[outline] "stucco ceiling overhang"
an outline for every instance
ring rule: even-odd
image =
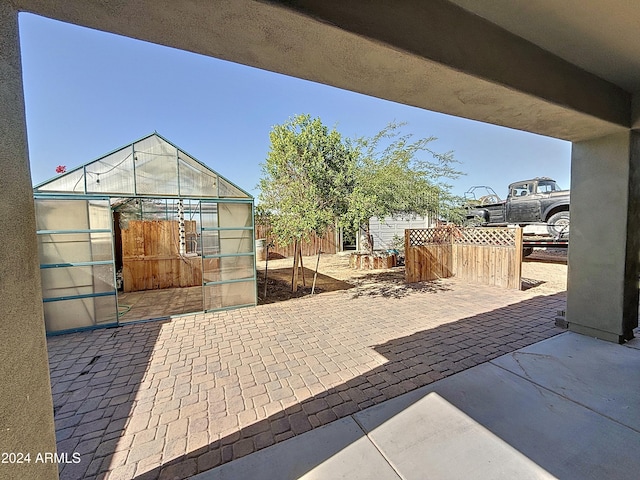
[[[212,1],[141,0],[134,2],[119,0],[11,0],[17,9],[76,24],[257,67],[432,110],[573,141],[599,137],[632,126],[631,93],[638,83],[639,57],[625,39],[630,39],[640,7],[624,1],[593,2],[541,0],[494,0],[487,2],[460,0],[349,1],[331,0],[273,1],[238,0]],[[598,32],[597,16],[603,14],[603,2],[616,12],[607,20],[607,33]],[[571,3],[577,18],[572,19],[566,3]]]

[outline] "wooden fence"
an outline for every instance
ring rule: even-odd
[[[125,292],[155,289],[195,286],[202,284],[202,272],[201,257],[182,257],[179,253],[179,233],[177,221],[151,221],[129,220],[127,228],[121,230],[123,273],[123,287]],[[196,221],[185,221],[185,229],[188,236],[195,233]]]
[[[446,228],[412,229],[405,230],[405,271],[406,281],[411,283],[455,276],[467,282],[500,286],[505,288],[520,289],[522,258],[522,228],[481,228],[473,227],[471,228]]]
[[[329,253],[334,254],[339,251],[336,236],[336,230],[330,226],[320,238],[316,235],[311,235],[310,240],[302,242],[302,256],[309,256],[317,255],[319,247],[323,253]],[[294,243],[285,246],[275,243],[269,250],[270,258],[294,257]],[[255,239],[269,239],[270,226],[255,225]]]

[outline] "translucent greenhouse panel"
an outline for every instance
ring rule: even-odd
[[[35,197],[38,246],[46,327],[48,332],[63,331],[117,322],[117,314],[113,256],[113,238],[110,203],[108,199],[49,199]]]
[[[244,192],[224,179],[225,178],[219,178],[219,183],[218,196],[221,198],[249,198],[249,196]]]
[[[213,282],[244,279],[253,279],[254,275],[254,263],[253,256],[240,256],[236,257],[208,258],[203,260],[203,282]]]
[[[184,222],[196,221],[199,225],[200,221],[199,202],[195,201],[191,201],[188,199],[166,199],[166,220],[179,220],[179,216],[180,204],[182,204]]]
[[[204,258],[202,261],[202,266],[203,270],[202,275],[202,279],[203,283],[213,282],[217,282],[221,280],[220,269],[220,258]]]
[[[168,204],[166,199],[152,199],[150,200],[140,200],[142,216],[141,217],[142,220],[167,220],[169,216]]]
[[[256,301],[256,286],[254,281],[248,281],[246,282],[237,282],[225,284],[213,285],[208,285],[203,287],[204,291],[204,306],[205,310],[212,310],[247,305],[255,305]]]
[[[117,199],[113,207],[115,212],[114,219],[118,221],[121,229],[128,229],[129,221],[136,220],[140,220],[142,217],[142,213],[140,201],[136,199]]]
[[[200,212],[201,208],[200,205],[200,201],[194,200],[188,200],[184,199],[184,215],[185,221],[196,221],[196,231],[199,232],[200,228],[201,219]]]
[[[89,228],[93,230],[107,229],[111,229],[112,223],[112,211],[108,200],[90,200],[87,202],[88,206]]]
[[[83,168],[77,169],[55,178],[43,185],[35,189],[36,192],[48,192],[73,193],[84,194],[84,173]]]
[[[210,310],[216,310],[222,308],[222,304],[223,305],[221,296],[220,285],[212,285],[208,286],[203,286],[203,307],[205,311]]]
[[[55,332],[90,327],[98,325],[116,323],[118,319],[117,314],[116,295],[90,298],[76,299],[44,303],[44,309],[45,323],[47,332]]]
[[[253,230],[220,230],[220,254],[230,254],[249,253],[253,252]]]
[[[111,296],[95,297],[94,302],[96,324],[114,323],[118,321],[117,304],[117,299],[116,295]]]
[[[86,175],[87,193],[97,193],[126,194],[133,195],[135,191],[133,156],[132,148],[128,147],[89,164],[85,168]]]
[[[38,234],[38,245],[39,249],[40,263],[44,265],[102,261],[108,261],[112,259],[112,243],[111,233],[77,233],[43,234]]]
[[[201,217],[202,227],[207,228],[216,228],[219,226],[218,219],[218,204],[216,203],[203,201],[201,204]]]
[[[152,136],[134,144],[134,155],[136,190],[137,194],[158,195],[178,195],[178,174],[177,149],[156,136]]]
[[[111,212],[109,201],[105,199],[88,200],[45,199],[39,198],[36,203],[36,220],[37,230],[50,230],[54,231],[100,229],[111,229]]]
[[[219,226],[224,228],[241,227],[252,227],[253,223],[252,214],[252,203],[219,203]]]
[[[190,220],[197,220],[200,224],[200,214],[201,206],[199,200],[193,200],[185,199],[184,202],[185,213],[186,217]]]
[[[207,197],[218,197],[218,176],[203,166],[179,149],[178,153],[179,157],[179,169],[180,195]]]
[[[201,252],[200,245],[201,230],[200,221],[201,221],[200,214],[200,201],[192,200],[184,200],[185,239],[186,247],[186,254],[198,254]]]
[[[202,231],[201,236],[202,255],[216,255],[220,253],[220,246],[219,231]]]
[[[65,297],[79,295],[84,295],[109,292],[114,290],[114,272],[113,265],[97,265],[57,268],[46,268],[41,270],[42,286],[43,298],[47,298]]]

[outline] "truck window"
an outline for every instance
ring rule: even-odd
[[[538,190],[537,188],[538,193],[549,193],[555,191],[559,191],[560,189],[554,181],[540,181],[538,184]]]
[[[530,193],[531,185],[526,183],[524,184],[514,185],[511,190],[511,196],[514,197],[526,196]]]

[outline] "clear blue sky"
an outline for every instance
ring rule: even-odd
[[[57,164],[73,168],[156,131],[227,178],[257,196],[256,187],[269,146],[268,134],[272,127],[299,113],[308,113],[349,137],[374,135],[391,121],[408,122],[405,132],[420,136],[436,136],[431,149],[441,152],[453,151],[461,170],[468,174],[453,182],[453,193],[461,194],[473,185],[491,185],[502,198],[510,182],[537,176],[551,176],[564,188],[570,188],[570,143],[558,140],[436,113],[224,61],[58,22],[28,14],[20,14],[20,27],[30,156],[33,182],[37,184],[54,176]]]

